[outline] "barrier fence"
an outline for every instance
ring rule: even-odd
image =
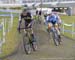
[[[72,34],[72,39],[74,37],[75,31],[75,26],[74,21],[72,24],[68,24],[64,22],[62,24],[63,26],[64,27],[60,29],[64,32],[62,33],[65,34],[65,32]],[[65,29],[65,27],[67,27],[71,29]]]
[[[2,21],[0,25],[0,31],[2,31],[2,33],[3,37],[0,37],[0,55],[2,53],[2,49],[1,49],[4,42],[5,44],[5,33],[6,35],[5,30],[5,23],[3,19],[2,20]]]
[[[13,23],[14,17],[17,17],[18,15],[20,21],[20,15],[21,11],[17,10],[0,10],[0,12],[5,12],[5,13],[1,13],[0,16],[1,17],[0,20],[0,33],[2,36],[0,36],[0,54],[4,53],[2,51],[2,47],[5,42],[6,44],[6,38],[5,37],[8,32],[11,31],[12,27],[13,27]],[[6,12],[7,12],[8,13],[6,13]],[[1,34],[1,33],[2,33],[3,34]]]
[[[2,32],[2,36],[0,36],[0,55],[2,52],[2,45],[6,42],[6,38],[5,40],[6,33],[7,33],[12,29],[13,25],[13,18],[14,18],[12,13],[9,17],[9,18],[4,17],[0,16],[2,17],[0,20],[1,24],[0,22],[0,32]]]

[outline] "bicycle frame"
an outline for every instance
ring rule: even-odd
[[[23,39],[24,49],[26,53],[27,54],[31,54],[27,52],[31,51],[31,47],[33,50],[34,51],[36,51],[37,48],[35,47],[37,47],[35,43],[34,43],[32,39],[34,38],[31,36],[31,34],[32,28],[24,29],[26,28],[20,28],[25,30],[23,30],[23,31],[25,35],[24,34]]]
[[[23,37],[23,41],[24,51],[27,53],[25,54],[30,54],[31,52],[31,41],[32,43],[31,39],[32,39],[30,32],[31,32],[31,28],[25,29],[26,28],[21,28],[23,31],[22,30],[23,34],[22,32]]]
[[[52,26],[49,32],[49,33],[52,32],[52,34],[53,40],[55,45],[58,46],[60,43],[57,30],[56,30],[55,26]]]

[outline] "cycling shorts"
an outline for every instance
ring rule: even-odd
[[[54,25],[58,22],[56,21],[55,21],[51,20],[53,21],[48,21],[48,23],[52,23]]]

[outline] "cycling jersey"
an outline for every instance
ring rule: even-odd
[[[23,19],[25,22],[25,28],[33,28],[32,27],[32,20],[33,22],[31,14],[29,11],[26,15],[21,14],[21,19],[20,24]],[[28,27],[29,23],[31,25]]]
[[[59,18],[58,15],[52,14],[49,16],[47,16],[46,20],[47,24],[49,22],[53,24],[58,23]]]
[[[26,23],[28,23],[32,22],[32,17],[30,13],[28,13],[28,14],[24,16],[25,15],[21,14],[21,19],[24,19]]]

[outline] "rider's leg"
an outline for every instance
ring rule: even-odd
[[[47,29],[48,33],[51,28],[52,26],[52,23],[48,23],[48,31]]]
[[[57,22],[55,25],[55,29],[57,30],[58,34],[59,36],[60,34],[59,28]]]
[[[60,28],[61,24],[59,22],[58,24],[59,32],[61,29]]]
[[[32,37],[31,44],[34,52],[35,51],[37,50],[36,39],[32,28],[31,35]]]
[[[31,29],[31,30],[32,42],[36,42],[35,36],[32,28]]]
[[[55,28],[57,31],[59,38],[61,38],[60,33],[59,27],[57,23],[55,24]]]

